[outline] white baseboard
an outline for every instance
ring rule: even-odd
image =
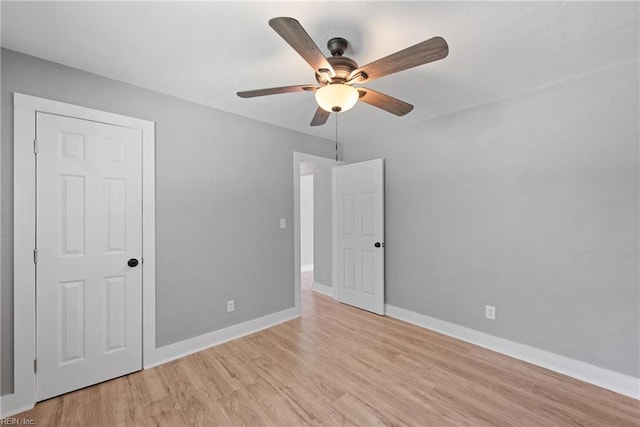
[[[12,394],[3,395],[1,400],[0,413],[0,418],[5,419],[3,418],[11,417],[17,414],[33,409],[34,405],[33,403],[19,402],[17,400],[18,396],[12,393]]]
[[[640,379],[635,377],[602,368],[577,360],[498,337],[448,322],[397,307],[390,305],[385,305],[385,315],[462,340],[530,363],[604,388],[640,400]]]
[[[304,264],[306,265],[301,265],[301,272],[313,271],[314,264]]]
[[[325,285],[314,281],[312,285],[312,290],[330,297],[333,297],[333,288],[330,286]]]
[[[287,321],[300,317],[300,310],[295,308],[288,309],[228,327],[163,347],[157,348],[144,367],[146,369],[154,367],[208,348],[251,334]]]

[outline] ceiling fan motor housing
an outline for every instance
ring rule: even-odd
[[[328,57],[327,60],[331,65],[335,72],[335,76],[329,82],[323,74],[316,73],[316,79],[321,85],[325,85],[329,83],[345,83],[349,79],[351,72],[358,68],[358,64],[350,58],[342,56],[336,56],[332,57]]]
[[[335,76],[333,78],[329,79],[326,73],[316,73],[316,79],[320,85],[325,85],[335,83],[343,84],[347,82],[350,76],[352,71],[358,68],[358,64],[350,58],[342,56],[348,47],[348,41],[343,38],[337,37],[329,40],[327,46],[332,56],[326,58],[335,72]]]

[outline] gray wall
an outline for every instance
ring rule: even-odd
[[[334,144],[324,140],[219,111],[7,50],[2,50],[2,143],[1,147],[2,257],[2,393],[11,392],[13,380],[12,233],[13,201],[12,92],[19,92],[154,121],[156,126],[157,314],[157,343],[162,346],[294,306],[293,228],[289,225],[283,231],[279,227],[279,218],[284,217],[293,225],[293,150],[329,157],[334,155]],[[235,312],[226,314],[226,299],[235,299]]]
[[[314,172],[314,281],[323,285],[332,286],[332,207],[331,168],[323,167],[319,166]]]
[[[633,62],[559,83],[549,87],[421,123],[403,131],[345,144],[344,161],[351,162],[382,157],[385,161],[385,181],[386,303],[636,377],[640,376],[639,239],[639,151],[638,62]],[[497,320],[493,321],[484,318],[484,304],[496,305]]]

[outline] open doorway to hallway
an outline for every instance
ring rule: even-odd
[[[302,285],[306,284],[312,291],[330,296],[344,303],[379,314],[384,316],[384,159],[375,159],[346,165],[336,160],[295,152],[294,157],[294,245],[295,309],[302,314]],[[313,236],[307,239],[307,246],[313,240],[313,261],[308,257],[304,259],[301,251],[302,243],[301,216],[310,217],[301,206],[302,192],[311,185],[304,176],[313,175],[312,191],[306,190],[306,198],[313,201],[307,203],[307,209],[312,209]],[[312,227],[307,219],[307,229]]]
[[[332,200],[331,165],[324,165],[309,161],[300,161],[300,262],[301,286],[319,292],[331,295],[332,291]]]
[[[309,292],[313,291],[332,296],[333,292],[333,267],[334,257],[332,195],[332,168],[342,163],[332,159],[301,153],[294,153],[294,213],[295,259],[294,267],[296,308],[302,309],[302,290]]]
[[[317,168],[315,164],[308,162],[300,162],[300,249],[301,255],[300,260],[301,282],[303,289],[311,289],[313,281],[314,259],[314,172]]]

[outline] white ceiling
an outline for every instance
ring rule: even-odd
[[[235,91],[315,82],[313,70],[268,26],[268,19],[278,16],[291,16],[297,18],[327,56],[326,43],[331,37],[345,37],[352,44],[346,54],[362,65],[436,35],[444,37],[449,42],[450,54],[443,60],[379,79],[367,86],[414,104],[414,111],[402,119],[362,103],[339,116],[339,139],[343,142],[373,134],[392,131],[435,117],[520,93],[597,69],[639,59],[638,3],[583,2],[347,2],[90,2],[12,2],[2,1],[2,43],[4,47],[269,123],[330,139],[336,136],[333,116],[325,126],[314,128],[308,126],[316,107],[312,93],[296,93],[249,99],[238,98]]]

